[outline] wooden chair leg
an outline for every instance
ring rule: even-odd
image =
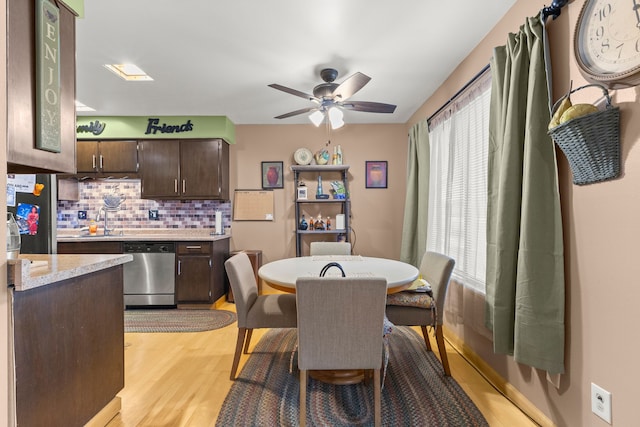
[[[233,381],[235,378],[236,372],[238,367],[241,354],[246,334],[246,328],[238,328],[238,331],[236,347],[230,375],[230,379]]]
[[[436,339],[440,356],[444,371],[446,377],[451,375],[444,339],[442,325],[437,325],[436,330]]]
[[[425,342],[426,346],[428,351],[432,351],[432,349],[429,338],[428,333],[427,327],[423,325],[421,327],[422,332]]]
[[[248,350],[250,343],[253,329],[247,329],[246,342],[245,340],[244,353],[247,354],[248,354]]]
[[[381,369],[375,369],[374,372],[374,425],[377,427],[381,426]]]
[[[299,406],[300,409],[299,414],[299,423],[300,427],[306,427],[306,401],[307,383],[307,379],[308,375],[306,370],[300,370],[300,390],[299,397],[300,401]]]

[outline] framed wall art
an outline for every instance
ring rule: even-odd
[[[387,161],[365,161],[365,169],[366,179],[365,183],[366,188],[387,188],[387,180],[388,174],[387,165]]]
[[[262,189],[275,189],[284,187],[283,178],[283,161],[265,161],[261,163]]]

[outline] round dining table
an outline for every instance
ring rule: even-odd
[[[319,277],[323,267],[330,263],[336,263],[340,265],[347,277],[384,277],[387,281],[387,293],[394,293],[406,289],[418,278],[419,272],[417,268],[412,265],[396,260],[355,255],[315,255],[309,256],[282,259],[265,264],[258,270],[258,275],[266,284],[275,289],[290,293],[295,293],[296,280],[300,277]],[[337,277],[343,275],[338,267],[334,266],[327,269],[325,277]]]
[[[393,293],[401,291],[407,288],[418,278],[419,272],[417,268],[409,264],[395,260],[380,258],[349,255],[316,255],[310,256],[282,259],[265,264],[258,270],[258,275],[266,284],[275,289],[290,293],[295,293],[296,282],[299,277],[319,277],[323,268],[332,263],[337,263],[342,269],[347,277],[384,277],[387,281],[387,293]],[[356,369],[348,370],[310,370],[309,375],[313,378],[325,382],[339,385],[352,384],[362,381],[365,377],[364,371]],[[325,277],[342,277],[342,271],[334,264],[326,269]]]

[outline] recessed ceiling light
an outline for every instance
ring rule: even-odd
[[[123,79],[127,81],[152,81],[153,79],[149,76],[141,69],[137,66],[133,64],[105,64],[105,67]]]
[[[96,111],[96,110],[86,105],[81,102],[76,100],[75,103],[75,107],[77,112],[85,112]]]

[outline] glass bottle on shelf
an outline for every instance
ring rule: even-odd
[[[302,214],[302,217],[300,221],[299,228],[301,230],[307,230],[308,228],[308,224],[305,218],[305,216],[306,215]]]

